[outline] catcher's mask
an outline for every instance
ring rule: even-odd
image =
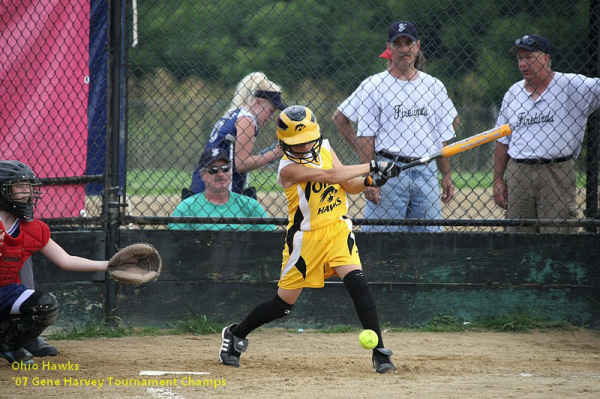
[[[287,108],[280,113],[277,123],[277,135],[280,147],[287,157],[292,161],[301,164],[311,163],[317,159],[321,149],[322,139],[320,128],[312,111],[306,107],[299,105],[295,105]],[[309,149],[299,151],[292,148],[294,146],[312,143]]]
[[[42,183],[28,166],[21,162],[13,160],[7,161],[0,161],[0,208],[11,213],[20,219],[27,221],[33,220],[33,214],[34,208],[41,197],[41,192],[40,187]]]

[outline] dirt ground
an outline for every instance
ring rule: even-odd
[[[356,333],[326,334],[312,332],[292,333],[279,329],[263,329],[251,335],[249,349],[242,357],[242,367],[236,369],[220,365],[217,358],[221,335],[134,337],[80,341],[54,341],[60,352],[56,358],[37,359],[38,370],[14,370],[5,362],[0,363],[0,398],[178,398],[220,397],[227,398],[527,398],[600,398],[600,332],[585,330],[541,332],[519,334],[499,333],[383,333],[386,346],[394,350],[398,374],[377,375],[373,372],[370,362],[370,352],[359,347]],[[152,376],[139,375],[144,371],[167,371],[171,374]]]

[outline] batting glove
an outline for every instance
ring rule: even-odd
[[[372,173],[366,177],[365,178],[364,183],[366,187],[380,187],[384,185],[388,180],[388,177],[387,177],[380,172],[374,172],[376,173]]]
[[[401,171],[397,165],[392,162],[384,162],[372,160],[370,163],[370,172],[378,172],[382,173],[385,177],[389,178],[398,176]]]

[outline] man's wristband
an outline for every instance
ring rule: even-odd
[[[375,160],[371,160],[369,164],[370,166],[370,172],[375,172],[379,171],[379,169],[376,161]]]

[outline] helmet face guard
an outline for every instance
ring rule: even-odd
[[[14,215],[18,218],[28,221],[33,219],[33,215],[34,209],[42,194],[40,188],[42,184],[40,180],[36,177],[31,169],[26,165],[17,161],[0,161],[0,209],[6,210]]]
[[[27,220],[32,220],[34,209],[40,199],[42,194],[40,189],[41,181],[36,178],[25,178],[27,179],[15,180],[3,184],[1,190],[1,195],[6,205],[8,205],[9,209],[3,208],[14,214],[17,218]]]
[[[286,156],[292,161],[301,164],[311,163],[317,160],[321,149],[322,139],[320,128],[312,111],[304,106],[294,105],[283,110],[279,116],[277,123],[277,135],[280,147]],[[309,150],[298,151],[293,149],[293,147],[309,143],[313,143]]]
[[[279,142],[280,147],[287,157],[292,161],[299,164],[306,164],[311,163],[317,161],[318,157],[320,153],[322,142],[322,137],[319,138],[308,143],[314,143],[309,150],[300,152],[293,149],[294,146],[288,145],[282,139]]]

